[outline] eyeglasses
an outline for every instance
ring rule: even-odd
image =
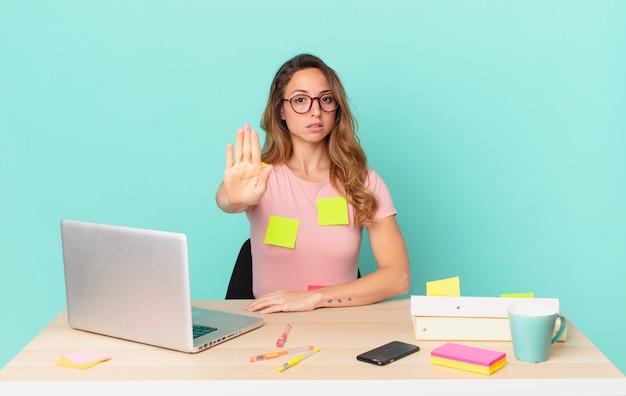
[[[326,94],[319,97],[311,97],[305,94],[301,94],[295,96],[290,99],[285,99],[283,100],[289,102],[292,108],[296,113],[303,114],[309,111],[312,107],[313,101],[317,99],[320,107],[324,112],[333,112],[338,108],[338,104],[334,97],[330,94]]]

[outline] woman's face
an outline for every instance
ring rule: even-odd
[[[325,76],[318,68],[307,68],[294,73],[285,90],[284,99],[292,99],[292,102],[284,101],[280,116],[285,122],[295,144],[297,140],[310,143],[318,143],[323,141],[333,129],[336,115],[336,106],[330,85]],[[310,98],[320,98],[312,101],[310,109],[306,110],[306,103],[311,102]],[[323,111],[322,106],[326,109],[331,111]]]

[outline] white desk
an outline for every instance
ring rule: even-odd
[[[410,314],[410,299],[388,301],[364,307],[320,309],[311,312],[262,315],[266,322],[263,327],[197,354],[187,354],[70,329],[64,311],[55,319],[0,371],[0,395],[39,394],[43,395],[106,394],[159,391],[167,394],[192,391],[208,394],[212,388],[237,395],[246,392],[275,395],[284,392],[302,394],[388,394],[404,390],[423,395],[452,394],[503,394],[626,395],[626,378],[572,323],[568,322],[568,340],[553,345],[548,362],[533,364],[516,361],[511,342],[467,342],[463,343],[507,352],[507,365],[490,376],[467,372],[431,364],[429,358],[430,351],[444,342],[440,341],[416,341]],[[293,325],[285,348],[313,344],[322,348],[319,353],[281,374],[275,368],[288,359],[282,358],[253,363],[247,361],[250,356],[276,350],[275,343],[287,322]],[[357,361],[356,354],[392,340],[398,340],[420,345],[421,351],[382,368]],[[58,366],[54,363],[64,352],[96,347],[112,355],[112,359],[87,370],[74,369]],[[240,300],[221,301],[195,301],[196,306],[239,312],[247,302]]]

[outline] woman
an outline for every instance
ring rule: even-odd
[[[234,213],[245,211],[251,225],[250,233],[253,261],[253,288],[256,299],[247,305],[246,310],[267,313],[286,311],[307,311],[322,307],[335,307],[371,304],[393,296],[407,294],[410,282],[410,270],[405,242],[395,218],[396,211],[385,183],[375,171],[367,167],[367,160],[356,136],[356,123],[349,109],[344,89],[337,73],[316,56],[305,54],[290,59],[278,70],[271,85],[270,94],[260,125],[267,133],[262,153],[258,134],[246,124],[237,131],[235,148],[230,143],[226,150],[226,171],[216,195],[217,205],[225,212]],[[359,256],[363,227],[367,228],[373,254],[378,266],[377,270],[363,277],[357,278]]]

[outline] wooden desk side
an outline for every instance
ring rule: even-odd
[[[173,381],[252,380],[256,381],[293,380],[463,380],[586,379],[601,379],[622,380],[625,376],[568,320],[568,341],[553,345],[548,362],[535,364],[519,362],[514,357],[512,344],[508,342],[465,342],[468,344],[506,352],[508,361],[505,367],[490,376],[467,372],[431,364],[429,359],[430,351],[444,342],[438,341],[415,341],[410,311],[410,299],[399,299],[361,307],[322,309],[302,313],[254,314],[265,318],[266,324],[260,328],[197,354],[187,354],[76,330],[69,328],[65,311],[60,314],[0,371],[0,381]],[[287,322],[292,325],[285,348],[292,348],[312,344],[322,348],[319,353],[285,372],[277,372],[276,367],[289,359],[284,357],[250,364],[248,357],[276,350],[275,342]],[[380,367],[357,361],[355,355],[392,340],[397,340],[417,344],[422,349],[417,353],[386,366]],[[87,348],[98,348],[110,354],[113,359],[87,370],[73,369],[56,365],[55,361],[64,353]],[[194,306],[243,313],[244,300],[195,301]]]

